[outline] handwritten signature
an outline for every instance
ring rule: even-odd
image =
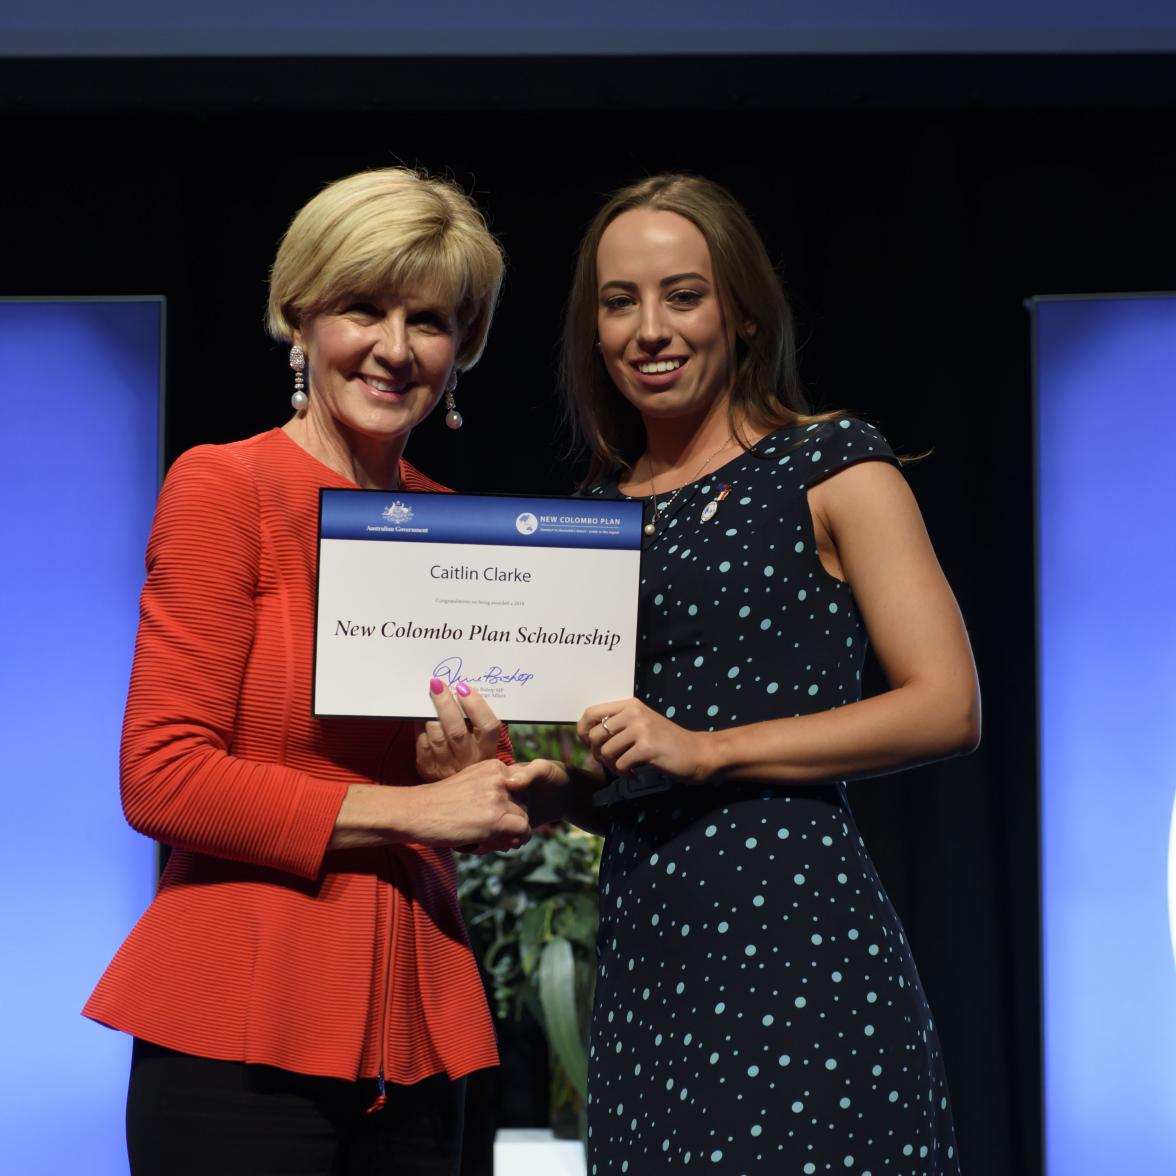
[[[433,676],[453,687],[461,682],[474,683],[483,683],[488,685],[514,683],[525,685],[534,678],[534,674],[517,668],[507,673],[500,665],[492,665],[480,674],[463,674],[463,663],[461,657],[454,655],[442,660],[434,669]]]

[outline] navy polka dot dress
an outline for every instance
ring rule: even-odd
[[[798,786],[729,783],[676,787],[613,804],[601,875],[599,966],[590,1053],[588,1169],[591,1176],[649,1176],[656,1173],[906,1176],[960,1172],[937,1035],[904,932],[854,824],[841,783]],[[894,459],[881,434],[860,421],[841,420],[779,430],[702,481],[686,487],[659,514],[658,528],[642,559],[637,697],[690,730],[710,730],[829,709],[858,699],[866,636],[849,587],[826,573],[818,559],[805,487],[860,459]],[[592,487],[591,494],[619,497],[615,481]]]

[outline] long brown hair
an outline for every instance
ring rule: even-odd
[[[830,418],[840,413],[812,415],[799,379],[794,319],[790,305],[758,232],[740,203],[721,185],[699,176],[671,173],[651,177],[616,191],[593,218],[581,242],[565,312],[560,371],[567,415],[577,441],[586,445],[592,455],[586,483],[619,468],[630,469],[646,444],[640,414],[615,388],[596,349],[598,293],[596,263],[598,245],[607,226],[624,212],[638,208],[672,211],[690,221],[701,231],[709,250],[719,296],[729,322],[750,324],[752,330],[739,332],[729,414],[733,434],[747,445],[741,429],[771,429]]]

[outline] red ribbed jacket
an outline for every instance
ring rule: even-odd
[[[452,853],[414,846],[326,852],[338,811],[350,782],[418,783],[412,725],[387,720],[316,720],[310,715],[318,489],[352,486],[276,429],[243,442],[192,449],[175,462],[162,489],[147,551],[147,573],[122,742],[122,801],[131,826],[173,847],[156,896],[111,963],[83,1011],[94,1019],[161,1045],[200,1056],[267,1064],[303,1073],[350,1079],[383,1073],[406,1084],[443,1071],[454,1077],[498,1063],[493,1026],[457,904]],[[404,462],[400,482],[407,490],[443,490]]]

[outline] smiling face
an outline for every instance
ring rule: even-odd
[[[310,395],[307,415],[318,429],[348,440],[356,436],[383,443],[401,440],[436,406],[453,371],[458,340],[453,308],[447,300],[425,290],[411,289],[379,296],[348,299],[337,309],[312,316],[292,334],[307,356]]]
[[[639,208],[624,212],[609,224],[599,242],[596,261],[598,294],[597,323],[602,359],[615,386],[647,421],[669,418],[694,418],[699,421],[729,400],[733,378],[734,340],[717,290],[709,248],[700,230],[687,218],[666,210]]]

